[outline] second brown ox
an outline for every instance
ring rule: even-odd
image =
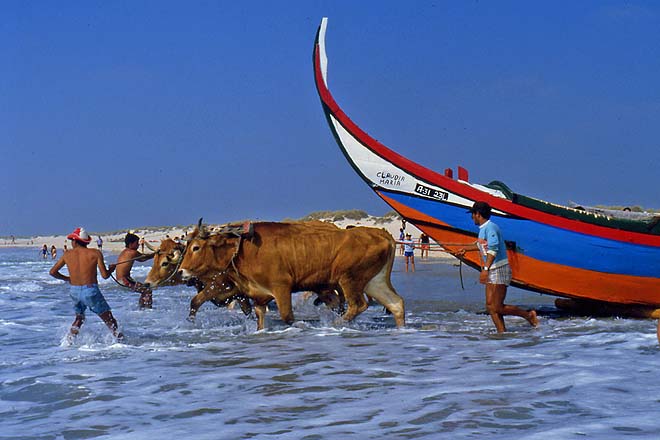
[[[305,291],[324,292],[336,290],[342,293],[348,307],[342,318],[349,322],[368,307],[363,292],[383,305],[394,317],[397,327],[405,324],[403,300],[392,287],[390,279],[395,253],[395,243],[390,234],[383,229],[360,227],[343,230],[338,228],[300,223],[275,223],[265,222],[253,224],[252,234],[245,238],[229,234],[208,235],[201,229],[189,243],[180,267],[183,279],[194,277],[205,279],[217,278],[223,285],[233,287],[253,300],[258,322],[258,329],[264,329],[266,306],[271,300],[275,300],[282,319],[290,325],[294,320],[291,297],[292,292]],[[190,314],[192,318],[203,303],[216,295],[217,290],[205,288],[192,299]]]
[[[180,271],[177,270],[181,261],[185,249],[184,245],[168,238],[162,241],[154,256],[152,267],[144,283],[154,289],[164,285],[171,285],[186,284],[190,286],[194,286],[198,292],[202,291],[205,286],[204,282],[199,279],[193,279],[186,282],[182,280]],[[253,311],[248,298],[237,292],[229,292],[222,286],[214,284],[212,297],[209,299],[218,307],[228,306],[232,301],[236,301],[246,315]],[[211,289],[205,291],[210,295]]]

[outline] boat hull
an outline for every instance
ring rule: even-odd
[[[660,306],[660,235],[637,229],[624,230],[611,227],[604,220],[585,221],[554,213],[549,209],[536,209],[516,203],[500,191],[470,183],[465,172],[456,179],[451,176],[437,173],[409,160],[381,144],[358,127],[337,105],[327,86],[327,60],[325,52],[325,18],[318,32],[314,55],[315,80],[327,120],[337,142],[348,161],[362,179],[388,204],[402,216],[439,243],[474,243],[477,229],[466,210],[477,200],[487,201],[493,208],[493,220],[500,226],[507,241],[508,256],[513,276],[512,284],[522,288],[563,297],[648,306]],[[476,253],[469,253],[462,259],[473,268],[480,267]],[[459,247],[444,245],[448,251],[455,253]],[[565,214],[569,209],[561,207]]]

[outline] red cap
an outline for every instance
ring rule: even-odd
[[[67,239],[75,240],[80,241],[86,243],[90,243],[92,239],[91,237],[84,228],[80,227],[77,227],[72,233],[67,236]]]

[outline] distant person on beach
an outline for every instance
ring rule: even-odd
[[[135,261],[146,261],[153,258],[155,254],[146,255],[141,253],[137,250],[139,246],[140,240],[138,236],[129,232],[125,237],[125,248],[118,257],[116,264],[112,264],[108,267],[111,273],[116,269],[116,277],[118,282],[127,287],[140,294],[138,305],[142,309],[147,308],[152,309],[152,290],[147,286],[134,280],[131,276],[131,271]]]
[[[141,252],[144,253],[145,244],[147,248],[153,252],[155,252],[159,249],[154,248],[152,245],[150,245],[148,241],[143,238],[145,237],[141,237],[139,241],[139,245],[141,248]]]
[[[402,242],[405,248],[404,253],[406,264],[406,272],[410,271],[409,270],[409,265],[411,265],[412,272],[415,272],[414,249],[415,248],[414,243],[412,239],[411,234],[405,234],[405,240]]]
[[[102,238],[99,236],[96,241],[98,249],[101,250],[102,250],[103,242]]]
[[[430,243],[429,236],[422,232],[419,238],[420,245],[421,251],[421,258],[424,259],[425,257],[428,258],[430,246]]]
[[[70,330],[69,338],[73,339],[78,333],[85,320],[85,312],[88,307],[101,318],[116,338],[122,339],[123,335],[118,332],[118,324],[112,314],[111,309],[99,289],[97,278],[97,267],[104,279],[110,278],[110,273],[107,269],[101,252],[87,247],[92,240],[84,228],[79,227],[66,237],[71,241],[72,249],[64,253],[50,270],[50,275],[58,279],[63,280],[71,284],[70,293],[73,303],[76,316]],[[66,265],[69,272],[69,276],[62,275],[59,270]]]
[[[511,271],[508,261],[505,242],[499,227],[490,220],[491,214],[491,208],[488,203],[481,201],[476,201],[468,212],[470,212],[475,225],[479,226],[478,240],[473,244],[466,245],[463,249],[459,250],[458,255],[462,256],[468,251],[479,251],[482,267],[480,275],[480,282],[485,285],[486,307],[498,332],[503,333],[506,329],[503,317],[507,315],[513,315],[523,317],[534,327],[538,326],[538,318],[535,310],[526,311],[518,307],[504,304],[507,288],[511,280]]]
[[[47,258],[48,252],[49,254],[48,248],[46,244],[44,244],[41,250],[42,256],[42,257],[45,261]]]
[[[56,245],[52,245],[50,251],[51,257],[53,260],[57,258],[57,250],[55,246]]]
[[[403,242],[405,237],[405,233],[403,228],[400,228],[399,240],[398,240],[400,244],[400,255],[403,255],[404,253],[404,246]]]

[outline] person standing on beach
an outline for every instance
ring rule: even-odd
[[[83,227],[79,227],[66,237],[71,241],[72,249],[64,253],[50,270],[50,276],[70,283],[70,295],[72,299],[76,316],[70,330],[70,340],[76,337],[85,320],[85,311],[88,307],[101,318],[116,338],[122,339],[123,335],[118,332],[118,324],[111,311],[110,307],[98,287],[97,274],[97,267],[104,279],[110,278],[110,273],[107,269],[101,252],[87,247],[92,239]],[[66,276],[58,271],[66,265],[70,275]]]
[[[409,270],[409,264],[411,263],[412,272],[415,272],[414,249],[415,248],[414,243],[412,239],[411,234],[405,234],[405,240],[402,241],[402,245],[404,246],[404,253],[406,264],[406,272],[410,271]]]
[[[427,259],[429,255],[430,244],[430,240],[428,235],[422,232],[419,238],[420,245],[421,249],[421,258],[424,259],[426,255]]]
[[[146,261],[153,258],[155,254],[146,255],[141,253],[137,250],[140,245],[140,240],[138,236],[129,232],[125,237],[125,248],[118,257],[116,264],[112,264],[108,267],[111,273],[116,269],[116,277],[118,282],[136,292],[140,293],[140,298],[138,304],[141,309],[147,308],[152,309],[152,291],[148,286],[134,280],[131,276],[131,271],[135,261]]]
[[[101,237],[99,236],[96,241],[98,249],[101,250],[102,250],[103,241]]]
[[[513,315],[523,317],[534,327],[538,327],[538,318],[535,310],[526,311],[516,306],[504,304],[507,288],[511,280],[511,271],[508,261],[505,242],[499,227],[490,220],[491,214],[491,208],[488,203],[481,201],[476,201],[468,212],[472,214],[472,219],[479,228],[478,240],[473,244],[467,245],[459,251],[457,255],[462,256],[468,251],[479,250],[481,259],[482,267],[480,275],[480,283],[485,284],[486,308],[498,332],[503,333],[506,329],[503,317],[507,315]]]
[[[45,261],[47,258],[48,252],[48,248],[46,244],[44,244],[41,250],[42,257]]]
[[[51,257],[53,260],[57,258],[57,250],[55,246],[56,245],[52,245],[50,250],[51,256]]]

